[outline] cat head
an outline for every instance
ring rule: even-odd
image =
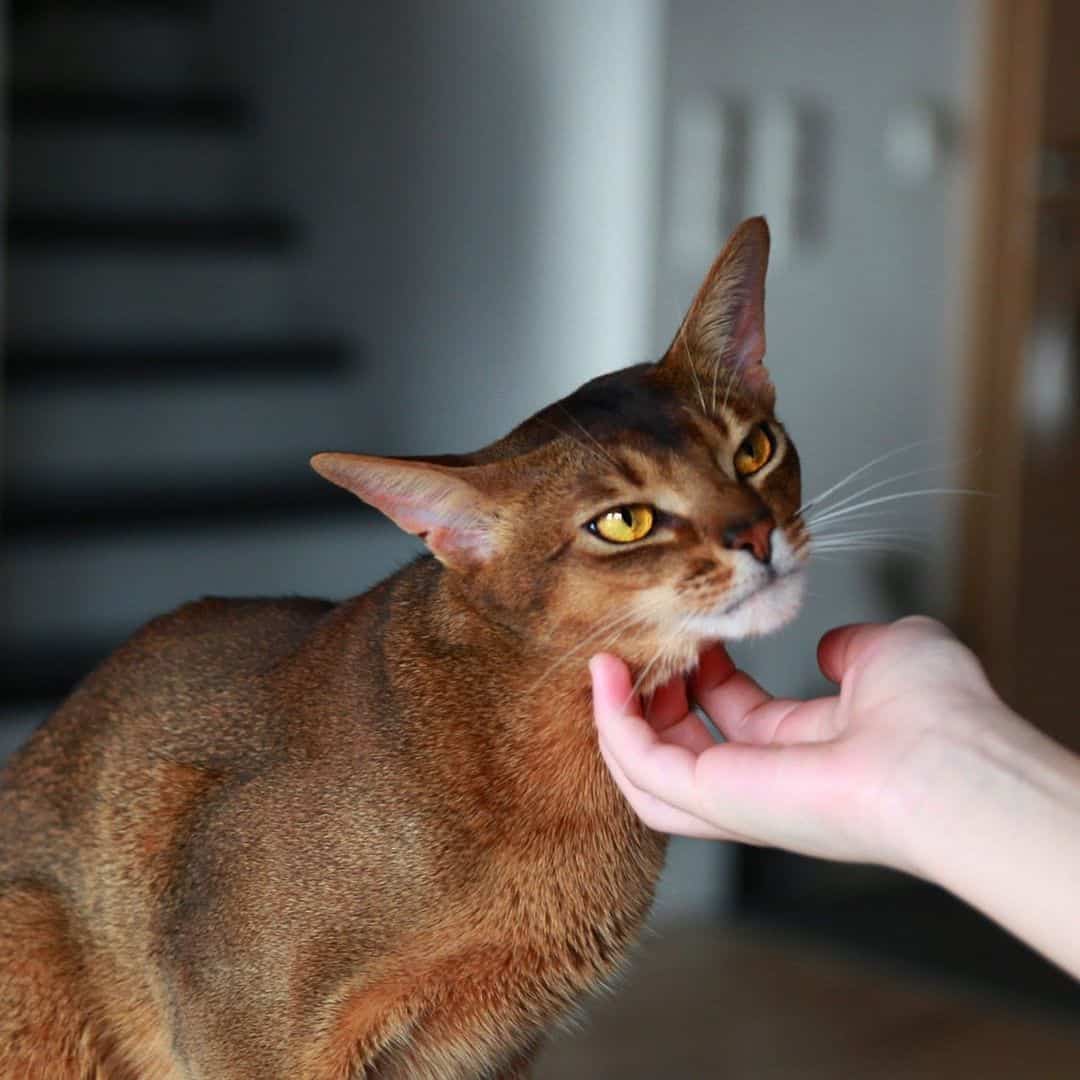
[[[796,448],[774,413],[775,391],[765,366],[764,287],[769,241],[765,219],[755,218],[737,228],[708,274],[664,358],[597,378],[530,418],[494,444],[470,455],[421,459],[392,459],[346,454],[319,454],[311,462],[318,472],[384,512],[406,531],[419,535],[448,570],[447,583],[505,627],[555,649],[582,646],[582,657],[612,647],[632,663],[651,666],[657,680],[692,666],[704,643],[766,634],[789,622],[801,603],[807,536],[799,516],[800,472]]]

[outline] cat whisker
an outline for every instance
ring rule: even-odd
[[[726,410],[732,390],[736,383],[741,384],[743,372],[737,365],[731,365],[722,405],[722,409]]]
[[[711,415],[706,406],[704,395],[697,372],[692,350],[687,342],[684,322],[679,331],[680,340],[687,354],[689,370],[693,379],[702,409],[703,415]]]
[[[590,632],[575,645],[561,656],[539,681],[542,681],[562,664],[581,652],[587,645],[606,634],[623,628],[623,624],[632,623],[638,617],[638,613],[634,611],[625,611],[618,614]]]
[[[927,554],[926,546],[893,542],[876,542],[864,541],[814,548],[811,553],[815,558],[825,554],[836,555],[846,553],[869,552],[898,553],[922,556]]]
[[[855,551],[820,553],[815,556],[815,564],[827,564],[833,567],[850,567],[857,561],[875,558],[881,560],[891,557],[895,558],[901,556],[915,560],[920,558],[923,553],[913,552],[879,551],[868,549],[860,549]]]
[[[853,511],[850,515],[843,515],[822,525],[815,524],[811,533],[807,523],[807,536],[809,540],[841,535],[835,530],[842,530],[855,525],[866,523],[876,523],[884,521],[894,521],[900,509],[887,507]]]
[[[644,683],[650,671],[661,658],[664,653],[660,649],[645,666],[639,675],[634,684],[629,695],[624,703],[624,706],[636,698],[641,687]],[[647,703],[642,703],[647,712]]]
[[[626,704],[633,700],[646,680],[650,672],[665,655],[665,649],[661,647],[640,673],[631,690],[630,694],[626,700]],[[677,627],[672,636],[676,643],[681,640],[689,628],[692,618],[691,614],[685,614],[680,619]],[[642,702],[643,708],[647,714],[654,691],[650,691],[647,701]]]
[[[925,551],[930,545],[931,538],[925,534],[917,531],[889,528],[870,528],[868,529],[852,529],[833,533],[815,534],[810,540],[809,549],[816,553],[828,550],[840,550],[871,546],[900,549]],[[837,522],[833,524],[844,524],[844,522]]]
[[[659,600],[646,605],[643,610],[632,609],[618,613],[600,626],[594,629],[555,661],[529,689],[530,694],[539,689],[553,674],[567,663],[579,656],[592,644],[607,634],[616,633],[611,645],[618,641],[624,631],[635,625],[644,625],[652,614],[663,606],[663,601]]]
[[[810,538],[810,549],[819,550],[824,547],[852,541],[870,540],[881,541],[896,541],[929,543],[927,535],[911,531],[884,529],[863,529],[835,533],[825,532],[816,534]]]
[[[540,418],[562,436],[572,442],[583,450],[592,455],[605,464],[617,464],[607,455],[602,455],[593,447],[583,441],[572,432],[565,429],[546,416]]]
[[[934,472],[954,468],[963,462],[958,462],[954,464],[942,464],[923,467],[880,480],[865,487],[835,502],[830,506],[822,510],[822,517],[826,514],[850,504],[865,495],[871,492],[901,481]]]
[[[560,401],[559,406],[566,415],[596,448],[603,458],[607,460],[614,467],[618,468],[618,464],[612,456],[595,437],[592,433],[588,431],[572,413]]]
[[[800,517],[821,503],[830,495],[842,488],[873,467],[901,454],[944,440],[942,438],[918,440],[893,449],[876,457],[854,470],[822,492],[803,503],[792,517]]]
[[[596,451],[585,443],[573,433],[567,430],[546,416],[541,415],[537,418],[542,421],[560,436],[568,440],[594,456],[596,455]]]
[[[841,532],[830,531],[829,525],[814,534],[814,539],[822,537],[855,536],[875,535],[910,536],[923,535],[912,529],[900,529],[889,527],[861,528],[851,529]],[[853,524],[849,520],[840,520],[830,523],[833,529]]]
[[[805,520],[807,526],[813,528],[830,521],[856,513],[860,513],[871,507],[905,499],[938,495],[959,495],[988,496],[990,493],[974,489],[958,488],[928,488],[913,491],[894,493],[842,508],[826,511],[818,517]]]
[[[925,535],[917,530],[899,528],[892,525],[875,526],[874,528],[850,528],[858,523],[858,519],[862,516],[878,519],[891,511],[876,511],[870,510],[861,515],[856,514],[844,519],[840,519],[830,523],[815,531],[812,538],[819,538],[827,536],[847,535],[856,533],[863,534],[870,533],[896,535]],[[837,529],[847,530],[843,532],[836,532]]]

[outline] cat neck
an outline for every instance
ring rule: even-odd
[[[569,648],[485,605],[434,559],[419,559],[394,580],[384,600],[387,612],[383,664],[391,657],[388,680],[409,700],[407,725],[423,725],[423,738],[450,770],[483,778],[510,802],[528,806],[532,822],[565,818],[568,805],[603,817],[623,819],[629,812],[603,765],[593,723],[587,649]]]

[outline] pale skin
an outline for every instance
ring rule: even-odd
[[[837,694],[805,701],[774,698],[734,665],[720,646],[706,650],[692,678],[674,680],[655,694],[645,710],[633,696],[630,675],[620,659],[603,653],[590,661],[600,747],[612,775],[638,815],[657,831],[774,846],[817,857],[886,865],[933,881],[975,906],[1075,976],[1080,978],[1080,760],[1002,704],[972,653],[938,622],[917,616],[891,624],[863,624],[838,628],[823,636],[817,653],[822,672],[840,688]],[[718,745],[687,700],[703,708],[728,741]]]

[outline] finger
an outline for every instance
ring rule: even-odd
[[[625,709],[640,714],[640,703],[634,695],[629,669],[621,659],[611,654],[598,654],[590,659],[589,666],[592,683],[594,713],[599,721],[601,713],[605,716],[622,713]]]
[[[751,842],[813,853],[829,842],[828,836],[823,836],[821,806],[827,801],[834,771],[828,767],[828,749],[817,746],[764,747],[729,743],[715,747],[697,759],[697,788],[703,795],[701,804],[694,809],[694,815],[728,832],[748,838]]]
[[[634,786],[680,809],[686,809],[695,797],[692,791],[694,753],[686,747],[665,742],[641,715],[637,702],[629,700],[629,673],[621,660],[601,653],[590,661],[593,684],[594,715],[600,736],[608,751]]]
[[[844,675],[889,630],[888,624],[874,623],[856,623],[835,628],[827,632],[820,640],[817,652],[818,664],[823,674],[835,683],[840,683]]]
[[[684,679],[678,676],[656,692],[644,717],[650,726],[661,735],[663,741],[697,753],[715,744],[715,740],[703,723],[695,714],[688,711]],[[613,711],[640,714],[640,703],[628,701],[632,680],[629,671],[620,659],[609,654],[602,654],[590,660],[590,670],[593,675],[594,703],[607,714]]]
[[[646,717],[656,731],[662,731],[682,721],[688,712],[685,678],[680,675],[673,677],[670,681],[655,692],[646,712]]]
[[[743,672],[732,669],[719,683],[702,681],[695,684],[694,690],[696,700],[727,739],[734,741],[753,740],[753,731],[747,729],[747,723],[755,711],[774,699],[751,678]]]
[[[716,644],[703,651],[699,659],[698,667],[692,678],[692,687],[696,696],[722,684],[736,672],[736,666],[722,645]]]
[[[826,741],[840,734],[840,714],[834,696],[805,701],[790,699],[770,699],[743,717],[737,742],[761,746],[783,746]]]
[[[731,840],[736,839],[690,813],[672,806],[634,785],[601,739],[599,743],[603,758],[616,784],[638,817],[649,827],[660,832],[698,838]]]
[[[683,747],[696,755],[715,745],[717,740],[696,713],[689,712],[678,722],[664,729],[658,733],[663,742]],[[656,729],[655,722],[652,726]]]

